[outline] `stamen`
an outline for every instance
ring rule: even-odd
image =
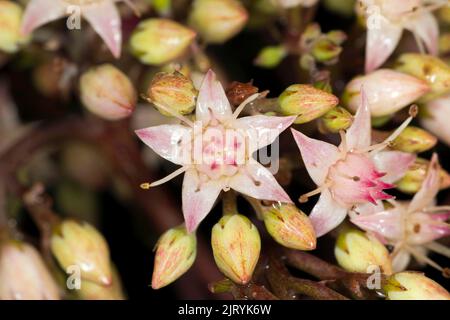
[[[420,262],[424,262],[432,267],[433,267],[441,272],[444,272],[444,268],[429,258],[425,255],[418,251],[408,246],[405,246],[405,249],[412,254],[415,258],[417,260]]]
[[[194,127],[194,123],[186,117],[161,104],[154,101],[150,98],[147,96],[143,94],[141,94],[141,97],[150,103],[154,104],[156,106],[161,109],[180,120],[188,125],[193,128]]]
[[[187,166],[184,166],[176,170],[170,174],[166,176],[166,177],[151,183],[145,182],[147,183],[142,183],[140,186],[141,188],[146,190],[151,188],[162,184],[169,181],[179,175],[185,172],[188,168]]]
[[[413,35],[418,47],[420,54],[426,54],[426,52],[423,42],[415,32],[413,32]]]
[[[433,206],[435,207],[432,207],[428,208],[422,210],[425,212],[435,212],[446,211],[450,211],[450,206]]]
[[[329,183],[326,183],[316,189],[313,190],[307,193],[302,195],[299,197],[299,201],[300,203],[304,203],[308,201],[308,198],[315,195],[320,193],[324,190],[330,187],[331,183],[327,182]]]
[[[141,13],[138,8],[133,2],[132,0],[123,0],[125,4],[129,6],[137,17],[141,17]]]
[[[344,154],[348,151],[347,148],[346,134],[345,130],[339,130],[339,134],[341,139],[341,145],[340,143],[339,147]]]
[[[444,256],[448,258],[450,258],[450,248],[441,244],[437,242],[434,241],[429,243],[426,246],[426,248],[434,252]]]
[[[250,96],[241,103],[236,109],[233,114],[233,119],[237,119],[237,118],[244,108],[247,105],[258,98],[261,94],[260,93],[256,93]]]

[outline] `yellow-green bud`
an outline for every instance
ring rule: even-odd
[[[92,68],[83,74],[80,79],[80,83],[81,99],[85,107],[90,111],[100,117],[107,120],[119,120],[130,116],[136,106],[137,98],[136,92],[129,78],[121,71],[112,65],[105,64],[100,66]]]
[[[354,13],[356,0],[324,0],[322,2],[325,8],[330,11],[345,17],[351,17]]]
[[[417,272],[406,271],[404,272],[397,273],[387,278],[386,282],[383,286],[383,290],[388,300],[450,300],[450,293],[437,283],[421,273]]]
[[[267,46],[260,51],[256,59],[255,60],[255,65],[266,68],[273,68],[279,65],[280,62],[285,58],[287,54],[287,49],[283,46]]]
[[[259,234],[257,229],[246,216],[235,214],[233,215],[226,215],[213,227],[211,241],[215,261],[219,269],[229,278],[235,282],[241,284],[245,284],[250,281],[255,267],[259,258],[261,243]]]
[[[313,47],[311,52],[313,56],[317,61],[325,63],[336,59],[340,54],[342,50],[342,48],[329,39],[325,38],[317,40]]]
[[[350,127],[353,121],[353,117],[347,110],[339,106],[334,108],[329,111],[322,117],[323,123],[326,129],[331,132],[335,133],[341,130],[345,130]]]
[[[445,54],[449,52],[450,52],[450,33],[445,33],[439,36],[439,50],[440,54]]]
[[[448,25],[450,25],[450,6],[446,5],[448,6],[443,6],[439,11],[438,9],[438,14],[439,20],[443,22]]]
[[[221,43],[225,42],[240,32],[246,23],[248,18],[248,14],[246,10],[238,0],[195,0],[189,16],[189,23],[200,35],[207,43]]]
[[[79,297],[84,300],[123,300],[125,299],[120,278],[116,269],[113,265],[111,268],[112,272],[112,282],[110,286],[105,286],[99,285],[94,282],[88,281],[82,281],[80,289],[77,292]]]
[[[307,215],[305,214],[294,205],[290,204],[275,206],[265,211],[263,215],[265,226],[270,235],[280,244],[286,247],[299,250],[313,250],[316,246],[316,238],[314,229]]]
[[[402,179],[396,182],[396,188],[405,193],[412,194],[416,193],[420,188],[422,184],[426,177],[429,166],[429,161],[425,159],[421,158],[417,158],[414,163],[410,166],[408,170],[405,174]],[[441,168],[440,172],[441,182],[440,188],[443,189],[450,187],[450,176],[445,170]]]
[[[173,116],[173,112],[172,114],[159,108],[158,105],[162,105],[166,108],[171,109],[174,113],[186,115],[192,112],[195,107],[196,97],[198,93],[191,80],[182,74],[176,71],[172,73],[161,72],[155,75],[148,89],[147,93],[149,97],[155,104],[159,111],[166,116]]]
[[[413,126],[409,126],[404,129],[398,137],[392,142],[391,147],[394,149],[406,152],[414,153],[418,153],[426,151],[430,149],[435,146],[437,142],[437,138],[433,135],[427,131],[418,127]]]
[[[23,12],[22,8],[16,3],[11,1],[4,0],[0,0],[0,51],[3,51],[7,53],[13,53],[19,50],[20,46],[28,42],[29,36],[22,35],[20,30]]]
[[[280,95],[278,99],[282,113],[286,115],[299,115],[294,123],[305,123],[320,117],[329,111],[337,105],[339,101],[337,97],[323,90],[317,89],[309,85],[295,84],[290,86]]]
[[[78,266],[81,272],[81,279],[94,282],[100,285],[107,286],[111,285],[112,279],[110,264],[110,258],[109,249],[105,239],[94,227],[84,222],[77,222],[73,220],[65,220],[56,226],[51,237],[51,251],[62,268],[67,271],[69,267]]]
[[[168,19],[150,18],[139,23],[132,35],[130,40],[130,44],[132,52],[142,63],[150,65],[161,65],[176,59],[183,55],[186,50],[194,40],[196,33],[192,30],[178,23]]]
[[[191,267],[195,260],[196,256],[196,237],[194,233],[188,233],[185,226],[178,226],[167,231],[160,237],[156,246],[156,253],[152,281],[152,288],[157,289],[161,288],[171,283],[177,279],[187,271]]]
[[[441,95],[450,92],[450,67],[444,62],[438,58],[430,55],[412,53],[408,53],[400,56],[396,64],[396,69],[399,71],[404,72],[427,82],[431,89],[429,93],[428,93],[420,98],[419,102],[426,102]]]
[[[370,269],[373,266],[379,266],[384,274],[392,274],[392,269],[391,260],[389,256],[389,252],[383,244],[375,238],[355,229],[344,229],[339,235],[336,241],[334,252],[339,265],[348,271],[353,272],[360,272],[364,273],[371,272]]]
[[[162,16],[168,16],[171,10],[172,1],[170,0],[153,0],[152,2],[153,8]]]

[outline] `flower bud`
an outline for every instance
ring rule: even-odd
[[[180,57],[192,43],[196,35],[194,31],[178,23],[168,19],[150,18],[139,23],[132,35],[130,40],[130,44],[132,52],[142,63],[150,65],[161,65],[171,61]]]
[[[325,38],[317,40],[313,47],[311,52],[316,61],[324,63],[326,63],[336,59],[340,54],[343,48],[339,46],[329,39]]]
[[[58,286],[45,265],[44,262],[36,249],[30,245],[12,240],[6,240],[0,244],[0,300],[58,300],[60,297]]]
[[[366,93],[372,117],[379,117],[389,115],[394,113],[413,102],[429,91],[429,87],[425,81],[416,78],[403,73],[385,69],[380,69],[366,75],[357,77],[348,83],[343,96],[343,101],[352,111],[356,111],[360,103],[360,92],[362,85]]]
[[[396,139],[392,141],[391,148],[401,151],[413,153],[418,153],[423,152],[432,148],[436,145],[437,141],[436,137],[425,130],[418,127],[409,126],[404,129]]]
[[[118,273],[116,269],[112,266],[111,268],[112,272],[112,282],[110,286],[103,286],[91,281],[82,281],[80,289],[77,292],[80,298],[84,300],[124,300],[125,298],[122,287],[121,281]]]
[[[0,51],[3,51],[7,53],[14,53],[18,51],[20,46],[28,42],[29,38],[30,37],[22,35],[20,31],[23,12],[22,8],[17,4],[11,1],[0,0],[0,20],[1,24],[0,31]]]
[[[430,55],[408,53],[400,56],[396,63],[396,70],[406,73],[423,80],[427,82],[431,90],[419,100],[421,102],[426,102],[446,93],[450,92],[450,67],[444,62],[438,58]]]
[[[294,205],[288,204],[285,205],[275,206],[265,211],[263,215],[265,226],[270,235],[280,244],[286,247],[299,250],[313,250],[316,246],[316,238],[314,229],[307,215],[305,214]]]
[[[160,237],[156,246],[156,253],[154,265],[154,269],[152,279],[152,288],[157,289],[161,288],[171,283],[177,279],[187,271],[191,267],[195,260],[196,256],[196,237],[194,233],[188,233],[184,226],[178,226],[167,231]]]
[[[450,300],[450,293],[437,283],[418,272],[405,271],[403,272],[397,273],[387,278],[386,282],[383,286],[383,290],[386,295],[386,299],[391,300]]]
[[[375,238],[368,235],[361,231],[354,229],[346,229],[341,232],[337,238],[334,253],[339,265],[348,271],[353,272],[359,272],[366,273],[371,266],[379,266],[384,274],[392,274],[392,268],[388,250],[386,248],[382,243]]]
[[[157,108],[158,108],[158,104],[170,109],[175,113],[184,115],[192,112],[195,107],[197,92],[191,80],[179,72],[170,73],[162,72],[155,75],[148,89],[147,93],[149,97],[155,104]],[[167,116],[171,116],[173,115],[162,109],[157,109],[163,114]]]
[[[189,23],[194,29],[198,31],[202,38],[209,43],[221,43],[225,42],[240,32],[246,23],[248,18],[248,14],[246,10],[239,1],[233,0],[195,0],[189,16]]]
[[[450,52],[450,33],[445,33],[439,36],[439,51],[442,55],[446,54]]]
[[[213,227],[211,241],[215,261],[219,269],[229,278],[235,282],[241,284],[245,284],[250,281],[259,257],[261,245],[260,237],[257,229],[248,218],[242,215],[237,214],[233,215],[224,215],[219,222]]]
[[[254,62],[256,66],[267,68],[274,68],[279,65],[280,62],[286,57],[287,53],[286,48],[283,46],[267,46],[260,51],[257,57]]]
[[[51,239],[51,250],[56,259],[64,270],[72,266],[79,266],[82,279],[94,282],[100,285],[107,286],[111,285],[112,280],[110,264],[109,248],[103,236],[93,227],[87,223],[83,222],[80,223],[73,220],[65,220],[57,225],[54,230]]]
[[[419,191],[422,184],[426,177],[429,166],[429,161],[425,159],[421,158],[416,158],[415,162],[410,166],[408,170],[405,174],[402,179],[396,182],[396,188],[405,193],[409,194],[413,194]],[[441,181],[440,188],[443,189],[450,187],[450,176],[445,170],[441,168],[440,171],[440,175]]]
[[[446,5],[448,6],[443,6],[438,12],[438,16],[440,21],[444,22],[445,24],[450,25],[450,6]]]
[[[109,120],[118,120],[128,117],[134,110],[137,100],[137,96],[134,88],[127,76],[115,67],[109,64],[105,64],[100,66],[92,68],[81,76],[80,81],[81,99],[85,107],[90,111],[100,117]]]
[[[339,102],[337,97],[325,91],[313,87],[309,85],[295,84],[290,86],[280,95],[278,100],[283,114],[288,115],[299,115],[294,123],[305,123],[320,117],[336,106]]]
[[[341,130],[345,130],[350,127],[353,121],[353,117],[347,110],[339,106],[334,108],[329,111],[322,117],[323,123],[326,129],[331,132],[335,133]]]

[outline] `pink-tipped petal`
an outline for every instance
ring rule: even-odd
[[[430,12],[423,12],[414,19],[408,22],[405,27],[416,35],[425,45],[427,49],[432,55],[438,55],[439,35],[439,28],[437,20],[435,16]]]
[[[291,203],[293,202],[276,180],[271,172],[256,161],[250,160],[248,164],[240,169],[240,172],[231,178],[229,182],[229,187],[241,193],[261,200],[278,201],[286,203]]]
[[[388,20],[381,17],[378,24],[369,28],[367,32],[366,53],[366,60],[365,69],[366,73],[373,71],[382,65],[392,53],[396,47],[401,37],[402,31],[402,27],[392,24]]]
[[[301,153],[306,168],[313,181],[318,185],[322,185],[323,184],[328,173],[329,168],[339,159],[339,151],[337,147],[326,142],[310,138],[298,131],[291,129],[292,133]]]
[[[202,182],[196,170],[188,170],[185,174],[182,189],[182,203],[183,213],[187,230],[191,232],[195,231],[198,226],[211,210],[215,203],[223,187],[222,180],[209,180]]]
[[[322,193],[317,203],[314,207],[309,217],[311,222],[312,223],[316,233],[316,236],[319,237],[327,233],[338,226],[345,218],[347,214],[347,208],[341,206],[333,199],[331,193],[326,188]]]
[[[210,69],[205,76],[201,85],[197,100],[196,111],[196,119],[202,121],[206,125],[212,117],[220,121],[226,120],[232,116],[231,106],[230,105],[224,90],[220,82],[216,78],[216,74]]]
[[[413,198],[408,208],[408,212],[413,212],[424,209],[432,203],[439,190],[440,186],[440,168],[436,152],[432,157],[431,161],[428,168],[427,175],[420,188]]]
[[[234,123],[235,128],[244,130],[249,138],[249,152],[251,153],[273,143],[278,136],[296,120],[296,116],[288,117],[280,117],[270,116],[259,115],[255,116],[250,116],[237,119]]]
[[[372,158],[378,171],[386,174],[382,178],[383,181],[387,183],[393,183],[397,181],[402,178],[408,169],[416,159],[416,155],[411,153],[407,153],[398,151],[383,151],[375,153]]]
[[[21,29],[23,34],[29,34],[39,27],[49,22],[59,19],[67,14],[67,10],[68,4],[61,0],[31,0],[28,4],[25,10],[23,18],[22,23]]]
[[[367,96],[365,92],[364,87],[361,87],[360,96],[360,104],[358,109],[355,115],[353,122],[351,126],[348,130],[346,134],[346,141],[348,150],[357,149],[363,149],[369,147],[371,143],[371,124],[370,111]]]
[[[112,53],[115,58],[119,58],[121,54],[122,38],[121,19],[118,10],[113,1],[102,1],[82,6],[82,16],[88,21],[92,27],[103,40]]]
[[[363,215],[353,216],[350,221],[359,227],[364,230],[372,232],[386,238],[395,239],[402,237],[402,217],[400,209],[390,209],[392,210],[382,211],[367,215]]]
[[[140,139],[148,146],[162,157],[178,165],[188,164],[191,159],[190,156],[189,144],[192,133],[190,128],[182,125],[162,125],[136,130],[135,132]]]
[[[371,203],[367,203],[356,205],[354,209],[349,212],[349,215],[351,218],[361,216],[365,216],[373,214],[384,210],[384,206],[382,202],[383,201],[377,201],[375,205]]]

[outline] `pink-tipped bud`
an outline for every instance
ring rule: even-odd
[[[383,287],[387,299],[392,300],[450,300],[450,296],[449,292],[437,283],[418,272],[410,272],[407,271],[403,272],[397,273],[388,278]]]

